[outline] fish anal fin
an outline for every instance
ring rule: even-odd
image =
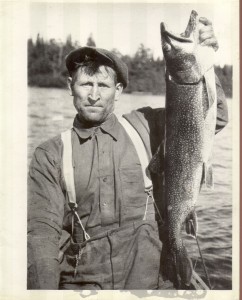
[[[203,164],[203,174],[202,176],[201,187],[206,187],[204,188],[213,189],[214,187],[214,180],[212,164],[204,163]]]

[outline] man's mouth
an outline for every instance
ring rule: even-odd
[[[85,106],[85,109],[90,112],[98,112],[102,110],[104,108],[101,106],[97,106],[87,105],[89,106]]]
[[[98,108],[102,108],[102,106],[98,105],[86,105],[85,107]]]

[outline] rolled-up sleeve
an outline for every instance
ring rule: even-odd
[[[216,133],[217,133],[221,130],[227,125],[228,121],[228,108],[226,98],[223,89],[219,80],[217,76],[216,77],[216,81],[217,99],[217,114],[216,129]]]
[[[59,246],[59,241],[61,233],[63,220],[65,199],[60,184],[60,167],[51,154],[47,151],[38,147],[35,152],[30,166],[28,180],[28,289],[58,289],[59,279],[59,264],[58,260]]]

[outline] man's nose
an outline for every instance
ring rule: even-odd
[[[97,86],[93,86],[91,90],[88,98],[91,104],[97,102],[99,99],[100,101],[100,96],[99,87]]]

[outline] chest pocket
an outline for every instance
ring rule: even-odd
[[[148,216],[147,214],[148,206],[151,213],[151,219],[155,218],[154,217],[154,209],[152,191],[153,187],[152,182],[148,174],[147,169],[149,162],[148,155],[146,151],[145,146],[141,138],[136,130],[125,118],[122,118],[118,121],[121,123],[132,142],[139,160],[139,164],[133,164],[129,166],[123,166],[120,170],[120,178],[122,186],[123,203],[122,211],[122,215],[125,221],[139,220],[141,219],[145,220]],[[151,200],[150,203],[152,205],[149,205],[149,200]]]
[[[134,207],[144,207],[146,200],[146,195],[144,189],[144,184],[142,178],[141,166],[139,165],[134,166],[136,167],[123,168],[119,169],[122,188],[123,199],[123,203],[125,206]]]
[[[121,222],[123,223],[142,220],[143,216],[144,216],[146,204],[146,200],[147,196],[144,190],[144,184],[142,179],[142,175],[141,166],[137,164],[135,167],[130,166],[126,168],[121,168],[119,171],[121,186],[122,191],[121,218]]]
[[[121,216],[121,221],[123,224],[127,222],[131,222],[143,220],[155,220],[155,215],[154,200],[152,195],[152,190],[150,195],[144,189],[144,184],[142,179],[142,175],[141,166],[137,165],[136,167],[132,168],[123,168],[119,170],[120,174],[120,178],[122,191],[122,199]]]

